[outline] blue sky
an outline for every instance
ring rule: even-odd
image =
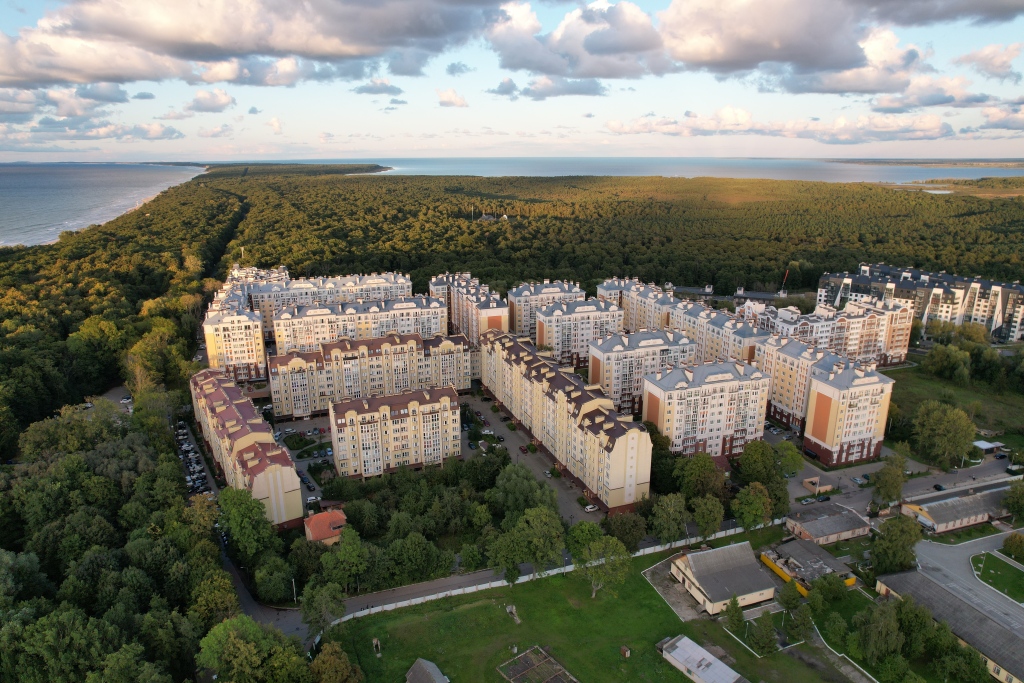
[[[259,0],[83,0],[73,3],[0,0],[0,160],[200,160],[433,156],[588,156],[1024,157],[1024,0],[668,0],[587,4],[485,0],[307,0],[303,3]]]

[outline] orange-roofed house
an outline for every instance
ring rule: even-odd
[[[334,509],[312,515],[304,519],[305,533],[308,542],[320,542],[326,545],[331,545],[337,542],[346,523],[346,517],[343,511],[339,509]]]

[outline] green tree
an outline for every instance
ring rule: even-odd
[[[204,632],[214,624],[239,613],[239,601],[230,577],[225,571],[217,569],[208,573],[192,592],[192,604],[189,610],[189,615],[197,625],[197,630]]]
[[[527,509],[536,507],[545,506],[557,511],[556,495],[554,489],[539,482],[525,465],[507,465],[498,476],[494,487],[486,492],[485,498],[496,514],[503,517],[502,527],[507,530],[513,528]]]
[[[699,452],[690,457],[684,457],[678,458],[673,473],[680,489],[687,499],[692,502],[698,498],[710,495],[722,500],[725,495],[725,476],[723,471],[719,469],[710,455],[704,452]]]
[[[668,543],[678,540],[686,535],[686,524],[690,517],[685,496],[680,493],[672,493],[658,498],[655,504],[651,528],[652,533],[658,538],[661,543]]]
[[[807,596],[807,603],[815,614],[820,614],[824,611],[826,604],[824,599],[820,591],[811,589]]]
[[[706,539],[719,531],[724,519],[724,508],[720,500],[712,495],[707,495],[692,501],[693,509],[693,517],[702,538]]]
[[[871,552],[873,568],[876,575],[907,570],[915,567],[916,557],[913,546],[921,539],[921,532],[919,524],[913,518],[903,515],[898,515],[882,523],[879,529],[879,534],[875,540]]]
[[[464,570],[469,571],[474,571],[478,569],[483,565],[484,559],[479,547],[475,544],[469,543],[464,543],[460,550],[459,557],[459,567]]]
[[[845,640],[848,628],[847,622],[839,612],[831,612],[825,619],[823,626],[824,635],[835,646],[841,647]]]
[[[853,625],[858,634],[861,650],[866,661],[873,666],[892,654],[897,654],[901,652],[905,636],[901,632],[895,605],[890,602],[879,605],[875,605],[856,614],[853,619]]]
[[[807,604],[802,604],[794,610],[790,612],[790,617],[786,623],[786,629],[789,637],[795,641],[804,640],[809,634],[813,628],[813,619],[811,609]]]
[[[771,500],[767,491],[762,483],[754,482],[741,489],[732,502],[732,510],[737,520],[744,529],[752,529],[770,521],[772,512]]]
[[[599,525],[595,523],[587,521],[580,521],[573,525],[569,530],[566,536],[566,546],[568,550],[573,558],[574,562],[578,562],[582,556],[585,549],[595,540],[605,534]]]
[[[883,466],[875,475],[875,484],[873,496],[876,501],[883,504],[901,500],[903,487],[906,481],[906,458],[898,453],[894,453],[888,458]]]
[[[750,629],[749,640],[751,647],[758,655],[765,656],[777,650],[777,644],[778,640],[771,614],[765,613],[753,621]]]
[[[646,522],[643,517],[633,513],[625,513],[609,516],[605,520],[609,534],[619,540],[631,552],[637,552],[640,541],[647,535]]]
[[[778,443],[775,447],[776,455],[779,461],[781,468],[784,473],[798,473],[804,468],[804,462],[803,455],[789,440],[785,440]]]
[[[314,635],[322,633],[336,620],[345,615],[345,601],[346,595],[344,589],[336,583],[327,583],[318,586],[314,583],[309,583],[303,592],[301,602],[301,613],[303,622],[309,627],[309,633]]]
[[[878,671],[878,679],[880,683],[904,683],[908,673],[910,673],[910,666],[906,659],[900,654],[895,653],[888,656],[879,664]]]
[[[528,549],[529,553],[528,558],[532,565],[535,575],[551,564],[561,564],[562,551],[565,545],[564,540],[562,523],[556,512],[548,507],[537,507],[526,510],[517,525],[517,529]]]
[[[831,605],[841,600],[845,596],[848,589],[841,578],[836,573],[828,573],[819,577],[812,582],[812,589],[821,595],[826,604]]]
[[[257,555],[266,551],[279,552],[280,541],[266,515],[266,509],[260,501],[253,499],[251,493],[244,489],[227,488],[222,491],[218,499],[221,510],[221,525],[229,535],[231,546],[236,549],[242,562],[249,566]]]
[[[89,673],[85,679],[85,683],[172,683],[172,677],[161,670],[158,666],[146,661],[145,648],[139,643],[130,643],[122,646],[119,650],[108,655],[104,661],[101,669]]]
[[[200,651],[196,658],[197,665],[212,670],[220,679],[242,683],[312,683],[312,678],[299,643],[286,637],[277,627],[260,625],[245,614],[221,622],[213,627],[200,643]]]
[[[777,600],[784,609],[790,612],[794,611],[801,603],[801,596],[797,588],[795,581],[792,580],[785,583],[782,588],[778,593]]]
[[[1002,548],[1002,553],[1014,559],[1019,560],[1024,559],[1024,535],[1015,532],[1008,535],[1004,540]]]
[[[609,588],[624,583],[629,573],[631,566],[631,557],[627,549],[617,538],[610,536],[601,536],[589,544],[582,554],[581,561],[574,572],[589,582],[592,590],[592,598],[596,597],[596,593],[603,588]]]
[[[752,441],[747,444],[737,462],[740,482],[746,484],[759,483],[763,485],[771,501],[771,514],[779,518],[789,512],[790,501],[787,483],[780,470],[777,452],[765,441]]]
[[[923,655],[934,628],[934,621],[929,611],[915,602],[912,596],[906,596],[896,604],[897,618],[899,622],[900,630],[904,637],[902,653],[909,660],[914,660]]]
[[[320,560],[324,582],[334,583],[340,586],[347,592],[356,579],[367,567],[368,551],[364,546],[357,532],[350,527],[344,527],[336,543],[330,546],[327,552],[323,553]]]
[[[18,643],[20,651],[17,655],[16,676],[13,680],[64,683],[74,683],[84,680],[89,672],[103,667],[108,656],[119,648],[121,636],[116,627],[103,620],[89,617],[81,610],[64,606],[44,616],[26,626]]]
[[[726,606],[723,612],[726,622],[727,628],[735,634],[741,635],[744,625],[745,620],[742,608],[740,606],[736,594],[733,594]]]
[[[310,666],[310,671],[315,683],[361,683],[364,679],[363,673],[359,667],[351,662],[348,656],[337,642],[329,642],[323,646],[320,652]]]
[[[321,542],[312,542],[308,540],[303,535],[294,540],[289,549],[288,560],[300,591],[312,577],[319,572],[322,566],[321,558],[330,548]]]
[[[1024,516],[1024,481],[1014,481],[1011,485],[1004,498],[1003,505],[1015,518]]]
[[[922,402],[917,411],[914,422],[914,431],[917,441],[917,453],[929,462],[946,470],[955,465],[959,466],[968,453],[973,443],[976,428],[974,424],[963,410],[932,400]]]
[[[283,558],[268,554],[258,566],[254,574],[254,582],[259,600],[270,603],[278,603],[293,599],[292,577],[292,568]]]
[[[529,557],[529,548],[517,528],[497,536],[493,539],[488,549],[489,566],[502,570],[504,574],[504,579],[513,585],[520,575],[520,564],[527,561]]]

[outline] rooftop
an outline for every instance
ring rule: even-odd
[[[545,279],[543,282],[536,282],[522,283],[508,292],[508,298],[547,295],[568,294],[582,297],[586,295],[577,283],[557,280],[552,282]]]
[[[344,512],[340,509],[333,509],[312,515],[304,520],[307,538],[313,541],[324,541],[339,536],[347,521]]]
[[[691,568],[693,574],[705,594],[715,603],[731,599],[732,595],[744,595],[774,588],[774,582],[761,568],[748,541],[709,550],[687,553],[685,557]]]
[[[944,524],[982,514],[988,514],[993,517],[998,517],[1005,513],[1003,503],[1008,487],[1001,489],[966,495],[935,502],[927,503],[920,506],[931,520],[938,524]]]
[[[644,380],[664,391],[687,389],[724,382],[768,380],[768,375],[758,370],[753,366],[744,362],[732,360],[726,361],[709,362],[698,365],[685,365],[645,376]]]
[[[663,656],[675,666],[684,671],[693,671],[706,683],[747,683],[745,679],[694,641],[680,634],[661,645]]]
[[[800,510],[791,512],[788,516],[791,520],[799,524],[814,538],[821,538],[845,532],[868,527],[868,522],[855,512],[848,508],[833,502],[826,502],[816,505],[808,510]]]
[[[645,329],[630,333],[616,333],[599,340],[592,340],[589,346],[602,352],[620,352],[636,350],[643,348],[661,348],[667,346],[677,346],[696,345],[681,332],[669,330],[648,330]]]
[[[549,317],[587,313],[605,313],[622,312],[621,308],[606,300],[590,299],[584,300],[566,301],[550,304],[537,310],[537,317]]]
[[[850,568],[816,543],[803,539],[795,539],[778,546],[775,551],[780,557],[789,561],[785,564],[799,577],[809,582],[826,574],[835,573],[841,576],[845,576],[851,573]]]

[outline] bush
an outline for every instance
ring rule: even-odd
[[[315,443],[311,440],[299,434],[288,434],[283,440],[290,450],[300,450]]]
[[[483,557],[478,547],[474,544],[467,543],[462,546],[460,553],[460,568],[469,571],[474,571],[483,566]]]
[[[549,470],[553,479],[560,479],[562,476],[560,471],[556,468],[553,467]]]
[[[500,412],[500,409],[498,405],[494,404],[493,403],[490,407],[491,412],[496,414]]]
[[[513,432],[517,430],[517,425],[513,422],[510,421],[506,423],[506,424],[509,430]]]
[[[527,445],[527,450],[531,453],[536,453],[537,451],[537,446],[532,443],[531,443]]]
[[[837,612],[831,612],[826,618],[823,625],[824,636],[833,644],[841,647],[847,635],[848,627],[845,619]]]
[[[581,507],[585,507],[589,504],[587,499],[583,496],[581,495],[576,499],[578,503]]]

